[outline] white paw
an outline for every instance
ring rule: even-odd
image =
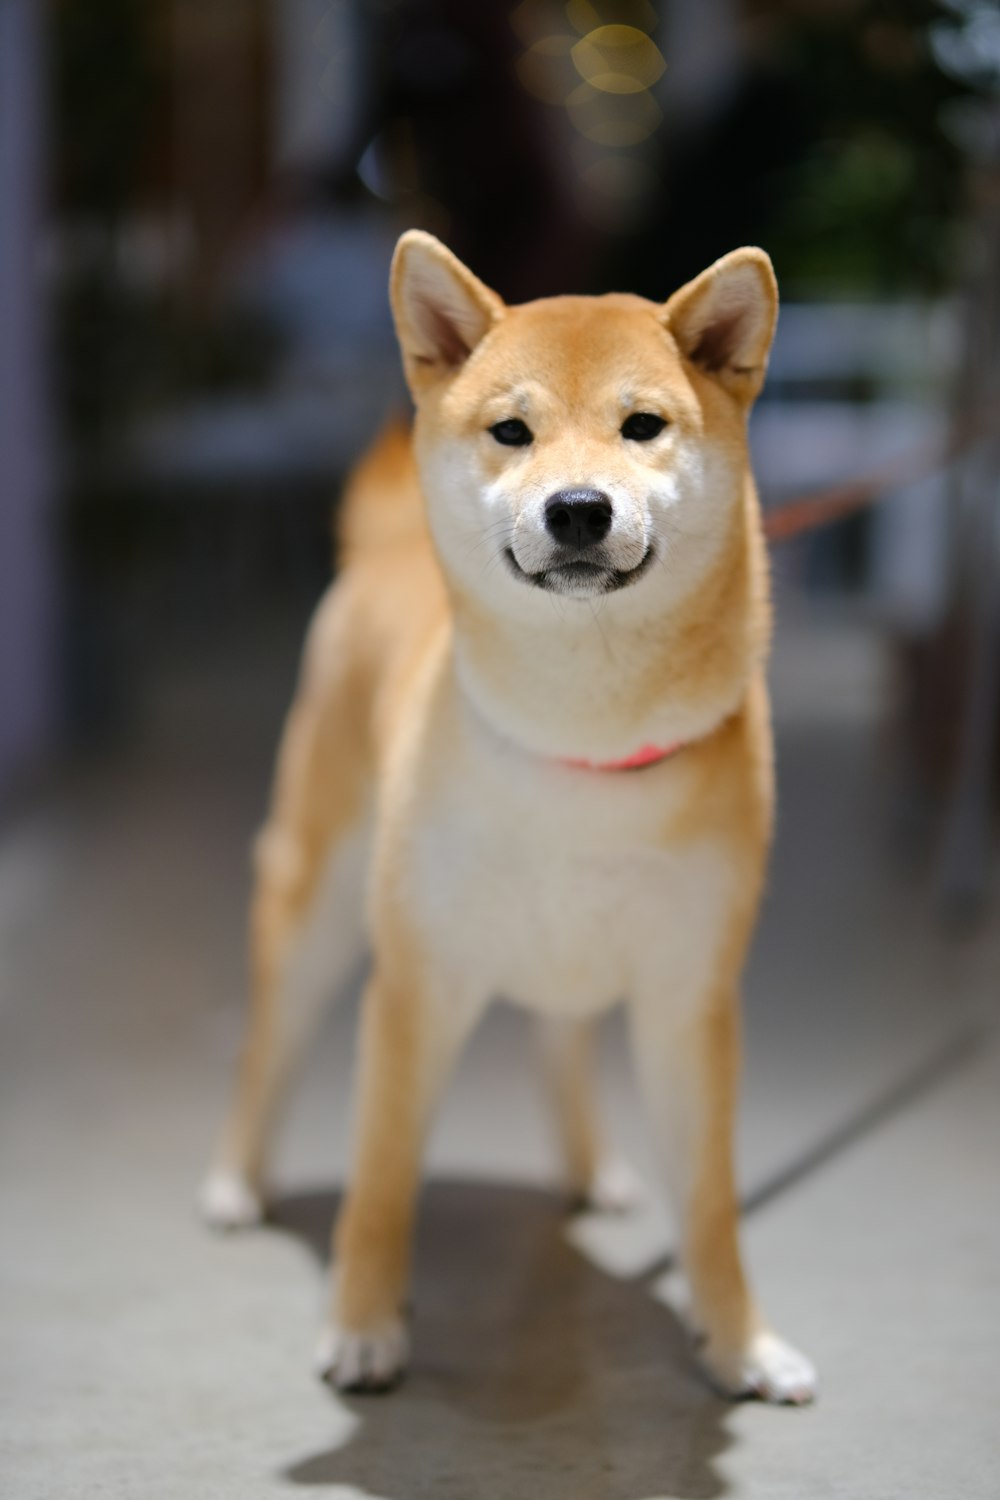
[[[315,1369],[318,1376],[340,1390],[347,1392],[383,1392],[393,1387],[401,1377],[409,1360],[409,1339],[403,1322],[395,1319],[376,1328],[362,1332],[347,1331],[333,1324],[322,1331],[315,1353]]]
[[[203,1183],[199,1195],[199,1205],[202,1216],[209,1225],[219,1230],[235,1230],[258,1224],[263,1219],[263,1206],[260,1196],[248,1180],[239,1174],[225,1169],[217,1168],[210,1171]]]
[[[702,1359],[710,1379],[725,1395],[733,1397],[755,1397],[771,1403],[802,1405],[813,1401],[817,1388],[817,1373],[811,1362],[792,1346],[770,1331],[764,1330],[754,1335],[746,1349],[732,1356],[717,1356],[710,1347],[702,1352]]]
[[[645,1195],[643,1184],[626,1160],[616,1157],[610,1157],[599,1163],[586,1196],[586,1207],[597,1212],[612,1214],[624,1214],[634,1209],[644,1201]]]

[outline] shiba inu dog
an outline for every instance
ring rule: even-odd
[[[415,431],[388,430],[360,467],[345,499],[340,576],[317,610],[280,753],[272,811],[259,841],[251,926],[252,1008],[234,1102],[202,1203],[209,1220],[232,1227],[260,1216],[269,1130],[319,1001],[302,979],[301,950],[317,940],[326,956],[326,993],[368,940],[374,959],[362,1010],[354,1174],[336,1234],[331,1311],[319,1354],[322,1373],[341,1389],[380,1389],[396,1381],[407,1359],[407,1273],[423,1136],[453,1061],[491,998],[504,995],[546,1017],[570,1186],[601,1201],[611,1191],[591,1100],[588,1054],[592,1019],[619,1000],[628,1005],[638,1078],[677,1211],[704,1369],[724,1392],[799,1404],[815,1393],[812,1365],[770,1330],[754,1303],[741,1263],[731,1145],[739,1060],[738,982],[762,884],[772,817],[772,750],[763,666],[770,632],[766,559],[746,440],[747,413],[763,382],[778,306],[769,258],[751,247],[728,254],[660,305],[629,295],[560,297],[509,308],[431,235],[403,235],[392,266],[391,296],[407,379],[416,407]]]

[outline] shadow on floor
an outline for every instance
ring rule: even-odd
[[[594,1268],[567,1240],[558,1198],[529,1188],[441,1181],[426,1188],[415,1265],[414,1368],[403,1386],[390,1396],[350,1400],[358,1421],[343,1445],[299,1459],[282,1476],[301,1486],[335,1486],[380,1500],[471,1500],[645,1500],[655,1495],[712,1500],[728,1489],[714,1462],[731,1441],[725,1427],[731,1407],[710,1393],[693,1366],[686,1335],[675,1317],[638,1282],[617,1280]],[[272,1205],[271,1226],[304,1241],[324,1263],[337,1199],[330,1192],[306,1192],[281,1198]]]

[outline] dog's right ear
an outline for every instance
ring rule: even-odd
[[[390,277],[390,297],[407,380],[415,400],[427,387],[457,370],[488,331],[503,315],[504,305],[500,297],[484,285],[435,237],[418,229],[404,233],[396,246]]]

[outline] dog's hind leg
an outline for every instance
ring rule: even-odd
[[[291,713],[281,747],[272,812],[256,846],[256,882],[250,911],[250,1012],[230,1108],[214,1161],[201,1189],[201,1210],[216,1227],[235,1228],[261,1217],[269,1147],[294,1068],[328,1003],[343,987],[364,954],[363,896],[367,837],[368,774],[361,737],[351,722],[358,709],[345,691],[342,703],[315,692],[301,694]]]
[[[573,1205],[608,1212],[624,1212],[642,1197],[642,1187],[629,1164],[609,1151],[600,1112],[597,1072],[597,1022],[545,1018],[539,1024],[542,1054],[547,1073],[567,1188]]]

